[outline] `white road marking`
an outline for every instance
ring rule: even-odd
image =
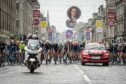
[[[89,83],[87,84],[92,84],[91,81],[87,75],[85,75],[85,73],[76,65],[75,64],[75,68],[82,74],[84,79]]]
[[[88,83],[89,84],[91,84],[91,80],[86,76],[88,75],[83,75],[83,76]]]

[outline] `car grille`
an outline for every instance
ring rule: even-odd
[[[103,56],[103,54],[88,54],[91,56]]]

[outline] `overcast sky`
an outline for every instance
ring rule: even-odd
[[[46,16],[47,10],[49,10],[49,14],[50,20],[51,25],[55,25],[57,29],[57,31],[61,32],[65,30],[66,28],[66,21],[68,18],[67,13],[67,9],[72,6],[76,6],[80,8],[82,12],[81,16],[77,21],[77,22],[84,21],[82,22],[87,22],[89,18],[92,18],[92,14],[93,12],[97,12],[98,11],[98,7],[101,5],[104,5],[105,7],[105,0],[39,0],[41,7],[41,9],[40,9],[42,13]]]

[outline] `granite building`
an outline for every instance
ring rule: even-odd
[[[8,37],[8,36],[11,32],[13,35],[16,31],[16,0],[0,0],[0,37],[3,38]]]

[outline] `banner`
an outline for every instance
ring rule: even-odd
[[[32,3],[33,9],[40,9],[40,5],[39,2],[34,2]]]
[[[53,32],[53,29],[52,28],[48,28],[48,32]]]
[[[81,14],[81,10],[77,7],[75,6],[70,7],[67,11],[67,15],[69,19],[67,19],[66,24],[67,27],[70,28],[75,28],[76,24],[77,24],[76,20],[80,18]]]
[[[67,30],[66,33],[66,38],[68,39],[72,37],[73,33],[73,31],[69,30]]]
[[[97,33],[102,33],[103,31],[103,29],[102,28],[98,28],[96,29]]]
[[[103,26],[102,21],[102,20],[96,20],[96,28],[102,28],[102,24]]]
[[[40,18],[40,10],[33,10],[33,17],[37,17]]]
[[[49,32],[48,35],[49,41],[52,41],[52,32]]]
[[[47,22],[45,21],[41,21],[40,24],[41,28],[46,28],[47,26]]]
[[[41,33],[46,33],[46,28],[41,28]]]
[[[90,40],[90,32],[86,32],[86,36],[85,34],[87,40]]]
[[[108,22],[108,26],[112,27],[113,26],[115,21],[116,13],[114,9],[109,9],[107,15]]]

